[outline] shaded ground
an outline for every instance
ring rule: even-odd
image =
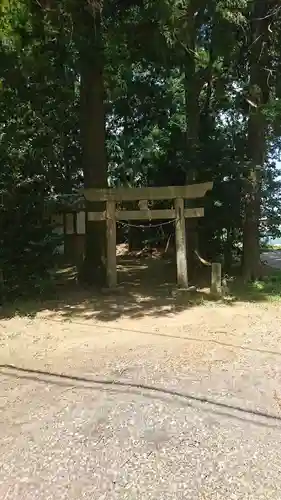
[[[122,317],[126,317],[135,320],[144,316],[153,317],[169,316],[214,300],[210,295],[211,267],[201,267],[197,277],[197,293],[178,293],[176,285],[176,268],[173,256],[166,256],[162,258],[156,253],[155,255],[131,254],[122,251],[118,258],[118,278],[119,288],[117,293],[100,292],[100,290],[88,290],[82,289],[77,285],[75,267],[66,267],[59,270],[56,275],[56,287],[49,294],[49,299],[38,297],[34,300],[22,300],[12,304],[6,304],[0,311],[0,318],[12,317],[16,314],[34,316],[39,312],[48,309],[56,318],[58,314],[65,319],[96,319],[101,321],[110,322]],[[228,289],[222,300],[230,305],[240,301],[261,302],[281,299],[281,272],[277,270],[281,260],[281,252],[270,252],[262,255],[263,260],[269,262],[265,267],[265,278],[263,282],[246,286],[238,280],[228,282]],[[272,265],[272,269],[268,264]]]
[[[206,268],[200,277],[200,291],[196,294],[176,294],[176,270],[174,258],[160,258],[158,254],[150,255],[136,254],[120,254],[118,260],[118,279],[119,289],[117,293],[110,294],[106,290],[104,294],[97,290],[82,290],[76,282],[76,273],[74,268],[68,267],[59,270],[56,276],[56,289],[52,291],[52,298],[48,300],[24,300],[12,305],[5,306],[2,310],[2,317],[12,316],[16,313],[33,315],[47,308],[55,314],[59,313],[65,318],[73,317],[97,319],[103,321],[111,321],[124,316],[137,319],[143,316],[158,316],[167,315],[202,303],[202,300],[209,297],[208,285],[210,287],[210,270]]]

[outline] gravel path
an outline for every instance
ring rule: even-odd
[[[0,341],[2,346],[0,402],[1,408],[0,435],[1,443],[0,498],[4,500],[96,500],[149,500],[171,499],[200,500],[279,500],[281,488],[281,312],[277,306],[250,305],[246,306],[209,306],[187,311],[175,316],[134,321],[122,320],[106,324],[83,321],[64,322],[47,316],[34,319],[17,318],[1,322]]]

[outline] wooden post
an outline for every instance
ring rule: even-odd
[[[116,216],[115,212],[116,208],[116,204],[115,201],[107,201],[106,209],[107,213],[107,217],[106,221],[107,227],[106,235],[107,239],[107,282],[109,288],[113,288],[117,286],[117,279],[116,256]]]
[[[72,213],[67,213],[65,216],[65,233],[68,234],[73,234],[74,232],[74,214]]]
[[[0,269],[0,306],[3,305],[4,299],[4,285],[5,287],[4,278],[4,274],[2,269]]]
[[[176,198],[175,201],[176,225],[176,241],[177,275],[177,282],[178,286],[186,288],[188,287],[187,259],[186,254],[186,240],[185,227],[184,206],[184,202],[182,198]]]
[[[76,230],[77,234],[82,235],[84,235],[86,231],[85,228],[86,222],[85,211],[81,211],[77,213],[76,218]]]
[[[217,296],[221,296],[222,292],[221,267],[221,263],[212,263],[211,288],[211,293]]]

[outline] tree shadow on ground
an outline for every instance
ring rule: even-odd
[[[75,269],[68,266],[57,271],[55,277],[55,286],[52,290],[51,297],[17,301],[12,304],[5,304],[0,312],[0,319],[9,318],[16,315],[33,317],[43,311],[48,313],[48,318],[57,317],[66,320],[76,319],[95,320],[110,322],[122,317],[137,319],[144,316],[159,317],[174,315],[183,311],[203,304],[207,301],[213,301],[218,300],[210,294],[210,268],[203,267],[197,274],[196,284],[197,288],[196,292],[181,291],[176,288],[176,267],[173,259],[148,256],[126,254],[118,257],[118,290],[112,292],[93,289],[83,289],[77,284]],[[231,286],[230,294],[220,299],[220,303],[233,304],[238,301],[247,301],[260,302],[269,300],[272,287],[272,280],[263,286],[249,289],[235,281]],[[281,279],[276,281],[274,290],[275,294],[279,286],[279,296],[281,292]]]

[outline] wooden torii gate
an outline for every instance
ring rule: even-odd
[[[188,288],[188,282],[185,222],[185,218],[204,217],[204,208],[184,208],[184,199],[196,199],[203,198],[207,191],[211,190],[213,186],[213,182],[204,183],[182,186],[131,188],[115,188],[101,189],[89,188],[82,191],[87,202],[106,202],[106,210],[102,212],[87,212],[88,221],[106,221],[107,231],[107,282],[109,288],[115,288],[117,284],[116,247],[116,222],[126,220],[152,220],[175,219],[176,245],[177,275],[177,283],[179,287]],[[155,200],[174,200],[173,208],[167,209],[160,209],[150,210],[147,202]],[[140,210],[116,210],[116,203],[125,202],[129,201],[139,201]]]

